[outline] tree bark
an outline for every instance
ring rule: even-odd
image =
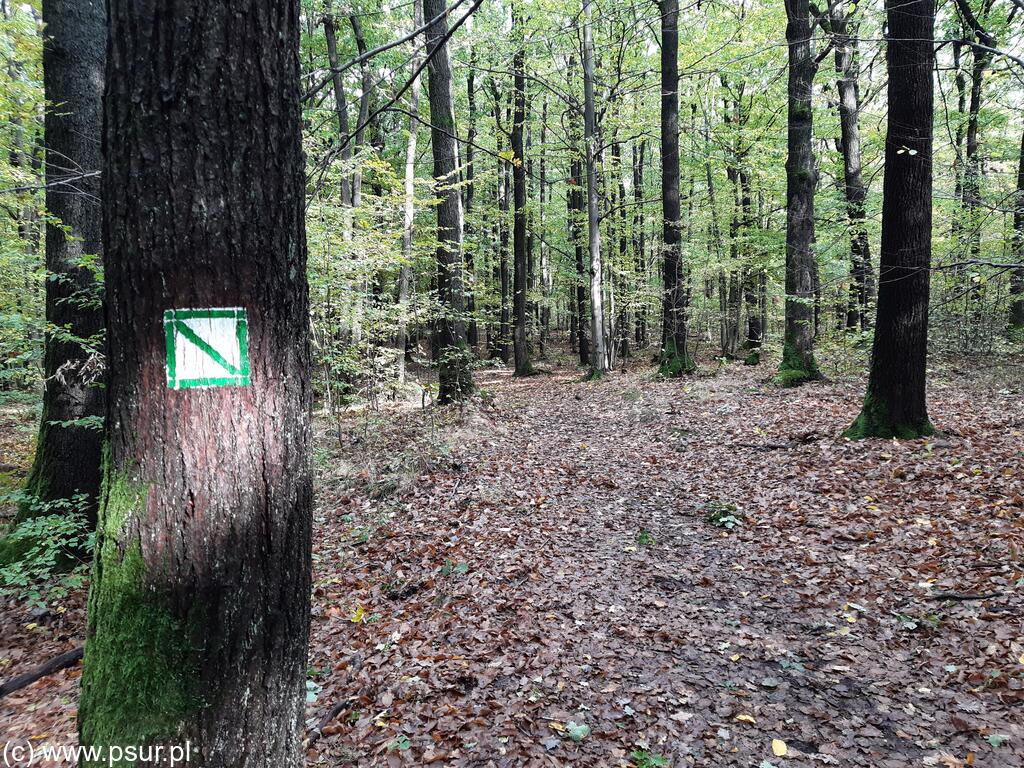
[[[1014,204],[1014,209],[1012,251],[1014,262],[1018,264],[1024,264],[1024,133],[1022,134],[1021,144],[1018,165],[1016,193]],[[1012,331],[1019,332],[1024,329],[1024,267],[1017,267],[1011,271],[1010,280],[1010,299],[1009,326]]]
[[[888,42],[887,58],[889,115],[886,142],[880,266],[877,313],[869,381],[862,412],[846,434],[854,438],[873,437],[910,439],[933,433],[926,406],[926,372],[932,217],[932,173],[933,89],[935,0],[887,0]]]
[[[835,67],[837,75],[838,109],[840,120],[840,144],[844,168],[844,184],[851,251],[851,284],[846,323],[847,328],[866,330],[870,323],[869,307],[872,300],[873,286],[869,241],[865,220],[865,204],[867,196],[867,185],[863,182],[859,125],[860,103],[858,75],[857,27],[851,35],[849,16],[840,3],[831,7],[830,22],[835,50]]]
[[[590,362],[592,375],[599,376],[608,370],[607,347],[603,305],[603,269],[601,247],[600,218],[598,204],[599,194],[597,168],[599,149],[598,145],[595,97],[595,66],[592,24],[592,0],[583,0],[583,61],[584,83],[584,139],[586,155],[588,244],[589,256],[590,294],[591,355]]]
[[[91,591],[79,714],[82,745],[185,744],[206,768],[304,766],[300,743],[303,728],[311,575],[309,312],[304,225],[305,186],[301,128],[298,0],[239,0],[232,4],[185,0],[109,0],[103,166],[109,380],[108,447]],[[236,385],[172,389],[175,356],[166,353],[167,310],[242,307],[248,323],[235,328],[239,350],[248,349],[248,378],[232,378]]]
[[[451,66],[447,43],[442,41],[448,30],[447,18],[442,17],[427,29],[428,89],[431,117],[431,133],[435,195],[440,201],[437,206],[437,232],[438,246],[436,251],[438,296],[442,314],[438,322],[439,362],[439,402],[446,404],[464,399],[473,389],[466,329],[463,286],[462,237],[463,215],[461,195],[458,188],[459,174]],[[446,10],[446,0],[424,0],[424,16],[433,20]]]
[[[513,334],[514,374],[518,376],[531,375],[533,370],[529,357],[527,339],[528,250],[527,241],[526,198],[526,162],[524,136],[526,113],[525,72],[525,49],[523,43],[522,19],[517,4],[512,4],[512,34],[516,41],[516,49],[513,54],[514,103],[511,133],[513,192]]]
[[[466,278],[464,287],[466,295],[466,310],[470,317],[468,326],[467,337],[468,344],[474,356],[478,355],[479,335],[478,323],[475,315],[476,306],[475,287],[475,271],[474,260],[475,244],[471,242],[473,233],[473,225],[471,215],[475,192],[475,143],[477,131],[476,126],[476,90],[475,83],[476,49],[470,51],[470,69],[467,75],[468,118],[469,124],[467,132],[465,186],[464,235],[463,239],[465,255]],[[471,17],[467,22],[467,28],[472,21]]]
[[[663,325],[659,365],[662,375],[674,377],[693,371],[695,367],[687,348],[687,300],[686,279],[681,250],[681,227],[678,108],[678,0],[660,0],[659,5],[661,20],[661,128],[663,237]]]
[[[102,90],[105,53],[105,14],[102,0],[83,2],[53,0],[44,6],[45,36],[43,50],[44,86],[48,106],[45,117],[45,170],[47,211],[57,220],[46,224],[46,321],[62,332],[46,336],[44,360],[45,388],[35,458],[25,488],[34,501],[21,507],[16,522],[50,512],[49,503],[84,495],[83,507],[90,529],[95,525],[101,474],[102,423],[95,423],[104,412],[101,366],[95,351],[103,332],[103,309],[93,271],[102,255],[102,214],[98,176],[77,179],[70,187],[61,184],[70,176],[99,172],[101,163]],[[0,545],[0,560],[16,554]]]
[[[787,201],[785,337],[782,361],[777,381],[784,386],[794,386],[820,377],[813,353],[815,281],[814,228],[814,198],[817,176],[812,145],[813,137],[812,92],[816,66],[813,54],[808,0],[786,0],[787,23],[786,36],[789,55],[788,94]]]

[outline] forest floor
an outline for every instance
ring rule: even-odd
[[[481,397],[466,409],[421,409],[418,402],[346,415],[336,424],[320,420],[316,445],[315,583],[308,691],[309,765],[466,766],[866,766],[888,768],[915,766],[1024,767],[1024,400],[1019,367],[967,372],[945,365],[933,373],[929,407],[942,435],[925,440],[849,442],[838,435],[855,417],[864,381],[842,377],[792,390],[774,388],[768,367],[733,365],[690,379],[664,382],[642,368],[586,383],[572,366],[518,381],[502,370],[480,371]],[[82,641],[84,597],[80,590],[44,614],[10,602],[0,618],[0,678],[16,674]],[[77,668],[47,678],[0,701],[0,741],[10,738],[73,743]]]

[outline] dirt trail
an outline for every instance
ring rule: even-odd
[[[1020,393],[961,377],[931,388],[932,419],[949,434],[929,441],[850,443],[836,436],[853,418],[860,387],[821,383],[783,392],[764,382],[767,371],[734,366],[720,376],[665,383],[642,371],[582,384],[575,369],[516,381],[503,371],[479,375],[484,397],[462,414],[408,407],[380,415],[364,412],[320,428],[316,448],[315,581],[309,687],[310,765],[409,766],[813,766],[1018,768],[1024,764],[1024,409]],[[68,669],[0,701],[0,734],[73,744],[78,671]],[[5,678],[79,643],[84,631],[84,591],[44,618],[9,609],[0,623]],[[785,743],[786,756],[773,755],[773,739]]]
[[[824,383],[793,392],[766,387],[754,371],[735,369],[725,377],[662,383],[645,374],[614,375],[598,383],[578,383],[576,371],[518,381],[493,373],[482,384],[493,393],[492,426],[454,449],[444,467],[425,474],[363,546],[348,548],[318,570],[338,582],[321,588],[314,646],[325,650],[322,703],[351,699],[317,744],[316,762],[402,765],[625,765],[661,755],[671,765],[734,766],[803,765],[890,766],[974,764],[1001,768],[1024,765],[1024,626],[1020,560],[1024,539],[1020,397],[988,393],[986,401],[939,388],[932,397],[935,421],[955,433],[930,442],[853,444],[836,437],[854,416],[854,392]],[[356,494],[335,514],[364,514],[381,506]],[[739,520],[731,531],[707,522],[709,514]],[[786,743],[786,757],[773,755],[775,738]]]

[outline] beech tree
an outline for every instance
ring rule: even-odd
[[[598,146],[595,86],[595,63],[592,15],[592,0],[583,0],[583,28],[582,51],[584,82],[584,134],[587,184],[586,189],[589,257],[591,348],[591,375],[599,376],[609,369],[603,302],[603,270],[601,244],[598,179]]]
[[[47,223],[46,250],[46,319],[51,328],[46,337],[42,415],[34,462],[25,487],[33,502],[21,506],[18,521],[47,511],[49,504],[84,494],[89,525],[95,524],[96,498],[100,490],[103,399],[101,363],[97,353],[103,326],[103,311],[95,275],[102,252],[99,192],[100,146],[98,139],[102,123],[103,72],[105,52],[105,15],[102,2],[82,3],[69,0],[53,0],[44,4],[43,71],[48,108],[45,119],[47,209],[53,218]]]
[[[889,112],[886,141],[881,247],[877,313],[868,386],[862,412],[846,434],[854,438],[874,437],[910,439],[933,433],[926,405],[926,375],[932,230],[933,92],[935,0],[887,0],[888,41],[887,56]]]
[[[863,177],[859,120],[861,107],[858,77],[858,24],[852,18],[857,8],[847,10],[842,2],[831,3],[826,23],[829,25],[835,52],[836,87],[838,94],[838,109],[840,121],[840,145],[843,162],[843,184],[847,210],[851,259],[850,274],[851,280],[846,323],[847,327],[866,330],[870,322],[869,311],[874,289],[869,239],[865,221],[866,215],[865,205],[868,189]]]
[[[109,374],[108,443],[78,716],[82,745],[190,744],[194,761],[204,766],[300,766],[309,631],[311,492],[308,452],[310,433],[309,310],[303,216],[305,189],[301,138],[298,0],[241,0],[231,3],[200,0],[110,0],[104,131],[104,227]]]
[[[787,209],[785,275],[785,330],[783,354],[777,379],[783,385],[794,386],[819,377],[813,351],[815,279],[816,270],[814,248],[814,198],[817,176],[812,143],[813,137],[812,93],[816,64],[813,53],[808,0],[785,0],[787,17],[786,36],[789,58],[788,81],[788,134],[786,167],[787,189]]]

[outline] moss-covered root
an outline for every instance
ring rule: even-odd
[[[659,374],[666,378],[678,378],[686,374],[693,373],[696,369],[695,363],[688,355],[685,349],[679,350],[674,340],[669,340],[662,350],[659,356]]]
[[[744,360],[744,366],[756,366],[760,364],[761,359],[760,350],[754,349],[748,353]]]
[[[892,418],[889,409],[883,401],[869,393],[866,398],[861,412],[852,425],[843,433],[845,437],[854,440],[874,438],[911,440],[933,435],[936,431],[926,416],[923,420],[900,422]]]
[[[159,744],[177,738],[199,708],[193,650],[198,637],[194,616],[177,616],[165,596],[153,588],[149,565],[144,561],[138,541],[127,546],[122,553],[122,528],[141,506],[146,495],[123,480],[113,480],[104,494],[94,575],[89,604],[88,633],[85,649],[79,719],[82,744],[95,746]]]
[[[802,355],[789,341],[784,345],[782,360],[777,374],[774,379],[774,383],[781,387],[796,387],[808,382],[822,379],[812,354]]]

